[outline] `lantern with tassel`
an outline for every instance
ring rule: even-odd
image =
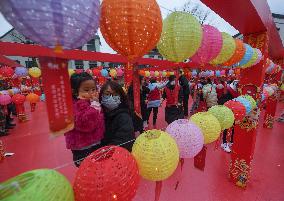
[[[213,115],[217,118],[220,124],[221,128],[221,130],[223,130],[231,128],[233,126],[235,118],[234,117],[234,112],[233,114],[232,110],[225,106],[221,105],[217,105],[210,108],[209,108],[208,112]]]
[[[11,103],[12,101],[11,96],[7,94],[3,94],[1,95],[0,96],[0,105],[6,106],[7,105]]]

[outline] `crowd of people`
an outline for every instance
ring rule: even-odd
[[[213,80],[204,77],[188,80],[182,71],[180,71],[178,77],[174,75],[169,76],[167,80],[159,82],[154,78],[150,78],[140,77],[140,95],[141,117],[134,112],[134,101],[133,84],[125,91],[121,84],[114,80],[110,80],[104,83],[99,89],[96,82],[91,75],[85,72],[71,76],[71,86],[73,94],[75,125],[74,129],[65,134],[67,148],[72,151],[74,163],[78,167],[83,159],[95,150],[103,146],[110,145],[120,145],[130,151],[136,135],[148,129],[150,125],[150,118],[152,113],[152,128],[157,128],[158,112],[164,104],[165,121],[169,124],[178,119],[187,118],[191,115],[197,112],[205,111],[212,106],[225,103],[225,102],[238,96],[238,80],[227,80],[220,78]],[[225,130],[223,136],[223,142],[221,146],[226,152],[231,152],[230,147],[233,142],[233,134],[227,143],[228,130]],[[189,109],[188,105],[190,96],[192,96],[193,102],[192,107]]]

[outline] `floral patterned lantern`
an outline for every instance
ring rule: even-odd
[[[24,67],[16,67],[15,70],[15,74],[19,77],[24,77],[28,75],[28,72],[26,68]]]

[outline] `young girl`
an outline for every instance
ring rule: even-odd
[[[71,80],[71,85],[73,97],[74,105],[74,129],[66,133],[65,134],[66,143],[67,149],[71,149],[73,156],[73,160],[76,166],[79,167],[82,161],[90,154],[95,150],[101,147],[101,140],[103,136],[105,130],[104,125],[104,117],[101,111],[100,104],[98,104],[98,100],[96,88],[96,84],[91,75],[87,73],[81,73],[72,75]]]
[[[129,106],[127,97],[121,86],[117,83],[113,81],[108,81],[102,86],[99,97],[100,102],[102,106],[105,117],[105,125],[106,129],[104,137],[102,141],[102,145],[120,145],[130,151],[132,150],[132,146],[135,138],[134,133],[134,128],[131,113]]]

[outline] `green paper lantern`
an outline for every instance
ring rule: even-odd
[[[236,47],[236,43],[232,36],[227,33],[223,32],[222,31],[222,35],[223,43],[222,48],[218,56],[209,63],[215,65],[221,64],[226,62],[234,55]]]
[[[258,54],[256,49],[254,47],[253,52],[253,54],[251,60],[250,58],[249,62],[248,62],[244,65],[240,67],[242,68],[246,68],[250,67],[256,62],[258,58]]]
[[[39,169],[23,173],[0,184],[0,200],[3,201],[74,201],[74,195],[72,187],[67,179],[61,174],[54,170],[44,169]]]
[[[250,102],[252,110],[256,108],[257,106],[257,104],[253,97],[249,95],[244,95],[239,97],[242,97],[246,99]]]
[[[157,46],[159,51],[167,60],[175,62],[182,62],[192,56],[196,53],[201,44],[202,38],[202,29],[200,24],[195,17],[188,13],[184,12],[172,12],[163,22],[163,29],[161,37],[159,42]]]
[[[231,128],[233,126],[235,118],[234,117],[234,112],[233,114],[232,110],[225,106],[221,105],[217,105],[210,108],[209,108],[208,112],[213,115],[217,118],[221,126],[222,131],[223,130]]]

